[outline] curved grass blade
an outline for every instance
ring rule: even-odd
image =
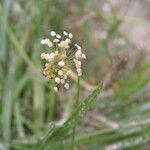
[[[57,146],[58,145],[57,142],[60,141],[63,136],[69,131],[73,128],[79,123],[81,119],[85,114],[94,104],[98,95],[102,88],[102,84],[100,84],[92,93],[92,94],[87,97],[84,101],[80,103],[74,112],[71,116],[64,124],[62,127],[56,129],[52,134],[42,141],[40,143],[36,149],[41,150],[47,150],[51,148],[51,149],[55,149]]]

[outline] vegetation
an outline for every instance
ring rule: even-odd
[[[125,23],[135,27],[138,24],[149,24],[149,22],[126,16],[120,15],[119,8],[111,3],[111,0],[106,2],[105,7],[103,6],[104,1],[66,0],[32,0],[28,1],[18,0],[4,0],[0,2],[0,100],[0,150],[68,150],[72,149],[83,150],[99,150],[104,149],[108,150],[125,149],[129,149],[136,150],[141,149],[148,150],[150,146],[150,86],[150,70],[149,55],[146,50],[139,47],[132,41],[130,36],[121,30]],[[88,59],[84,62],[83,75],[80,80],[80,86],[76,81],[76,77],[74,77],[69,89],[62,89],[56,93],[54,89],[54,83],[51,81],[45,81],[42,72],[44,65],[40,58],[43,48],[40,43],[44,36],[49,36],[49,32],[54,30],[58,33],[63,31],[72,32],[74,36],[74,41],[80,43]],[[76,97],[79,97],[79,105],[75,106]],[[73,128],[77,132],[73,135]]]

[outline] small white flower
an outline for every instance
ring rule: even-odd
[[[46,54],[45,56],[45,60],[49,61],[51,59],[51,55],[50,54]]]
[[[41,58],[44,59],[45,59],[46,54],[45,53],[41,53]]]
[[[54,43],[58,43],[59,41],[59,39],[54,39],[53,41]]]
[[[45,40],[43,38],[41,41],[41,44],[44,44],[45,42]]]
[[[63,71],[61,70],[59,70],[58,73],[58,75],[62,76],[63,75]]]
[[[59,61],[58,64],[60,67],[61,67],[65,65],[65,62],[63,61]]]
[[[61,37],[58,33],[56,36],[59,40]]]
[[[66,37],[68,34],[68,33],[64,31],[63,33]]]
[[[71,43],[71,41],[68,37],[65,41],[68,43]]]
[[[55,81],[58,85],[60,82],[60,78],[56,77],[55,80]]]
[[[50,56],[47,56],[47,60],[50,62],[53,61],[53,60],[55,56],[55,52],[54,54],[53,52],[48,55]]]
[[[66,41],[61,41],[58,45],[58,47],[66,49],[69,48],[68,42]]]
[[[76,68],[81,68],[81,65],[79,64],[75,64]]]
[[[65,80],[63,79],[62,78],[60,82],[63,84],[65,83]]]
[[[51,41],[50,41],[46,44],[50,47],[54,46],[53,45]]]
[[[76,46],[78,50],[81,50],[81,48],[76,42],[75,46]]]
[[[67,79],[67,75],[64,75],[64,79],[66,80]]]
[[[71,38],[73,37],[72,33],[69,33],[68,37],[69,35],[69,38]]]
[[[49,62],[53,61],[54,57],[55,57],[55,53],[45,54],[47,53],[42,53],[41,56],[41,58],[47,60]]]
[[[78,59],[80,59],[82,57],[82,53],[81,50],[77,50],[75,54],[75,58]]]
[[[41,44],[44,45],[48,45],[50,47],[54,46],[53,45],[51,41],[47,38],[42,40],[41,39]]]
[[[82,53],[82,58],[85,59],[86,59],[86,55]]]
[[[56,35],[55,31],[51,31],[50,34],[52,36],[56,36]]]
[[[76,63],[78,60],[77,59],[74,59],[72,60]]]
[[[67,83],[63,86],[67,89],[69,88],[69,84]]]

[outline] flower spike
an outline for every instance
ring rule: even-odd
[[[46,78],[50,80],[54,80],[56,84],[56,85],[54,88],[54,89],[57,93],[58,89],[58,85],[62,85],[67,89],[70,87],[68,81],[69,83],[69,78],[72,74],[74,70],[76,72],[78,76],[81,76],[82,74],[82,60],[85,59],[86,59],[86,55],[82,52],[81,47],[77,44],[72,44],[72,40],[73,36],[72,33],[67,33],[65,30],[62,35],[62,36],[54,31],[51,31],[50,33],[51,37],[49,40],[48,38],[41,40],[41,42],[42,45],[47,45],[47,46],[52,48],[53,50],[53,52],[49,53],[42,53],[40,58],[46,60],[45,69],[44,67],[43,73]]]

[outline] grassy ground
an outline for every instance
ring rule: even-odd
[[[149,55],[145,49],[139,47],[133,43],[127,33],[121,30],[125,23],[136,27],[137,23],[145,24],[149,24],[149,22],[119,14],[120,8],[115,6],[110,3],[103,4],[104,1],[66,0],[62,1],[58,0],[32,0],[28,1],[18,0],[4,0],[0,2],[0,150],[28,150],[32,149],[39,150],[67,150],[71,149],[72,141],[72,130],[76,125],[76,130],[74,142],[74,149],[81,150],[99,150],[104,149],[108,150],[125,149],[130,149],[134,150],[141,149],[148,150],[150,146],[150,93],[150,72]],[[58,32],[68,31],[74,33],[74,40],[81,44],[87,56],[87,60],[84,64],[84,72],[81,81],[79,105],[76,109],[73,108],[75,101],[78,88],[75,81],[71,81],[71,87],[67,90],[62,90],[57,93],[53,90],[54,82],[45,82],[42,73],[43,64],[40,59],[40,54],[44,51],[40,43],[42,38],[48,36],[51,30]],[[64,125],[61,124],[64,120]]]

